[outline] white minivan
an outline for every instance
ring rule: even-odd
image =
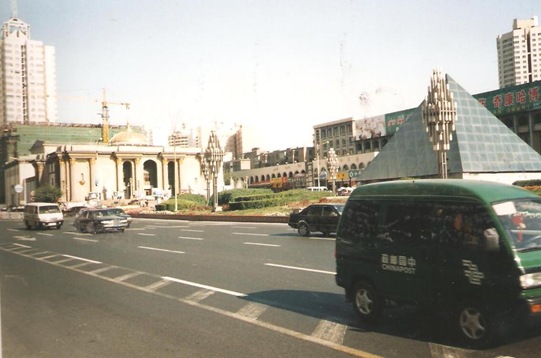
[[[54,203],[30,203],[25,205],[23,219],[25,225],[27,229],[50,228],[55,228],[60,229],[64,221],[63,213],[58,205]]]

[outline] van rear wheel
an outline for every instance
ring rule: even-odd
[[[379,317],[383,307],[383,300],[377,293],[376,289],[371,284],[366,281],[358,281],[354,288],[353,305],[355,310],[360,320],[369,323],[375,323]]]

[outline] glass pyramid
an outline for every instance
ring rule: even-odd
[[[458,84],[447,74],[446,80],[457,104],[457,119],[455,129],[447,156],[448,160],[448,177],[461,178],[463,173],[541,172],[541,155],[534,150]],[[398,179],[406,177],[438,177],[438,168],[437,153],[434,151],[425,128],[422,116],[422,103],[417,108],[399,128],[394,135],[356,179],[363,181],[372,181]]]

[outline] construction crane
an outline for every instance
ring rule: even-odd
[[[126,102],[107,102],[106,97],[106,90],[107,89],[103,88],[102,107],[102,113],[98,114],[102,116],[102,140],[105,144],[109,142],[109,110],[108,105],[121,105],[127,107],[125,108],[129,110],[130,104]]]

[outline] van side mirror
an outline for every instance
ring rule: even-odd
[[[497,230],[494,228],[489,228],[484,231],[485,245],[485,250],[490,251],[499,251],[500,247],[499,242],[499,236]]]

